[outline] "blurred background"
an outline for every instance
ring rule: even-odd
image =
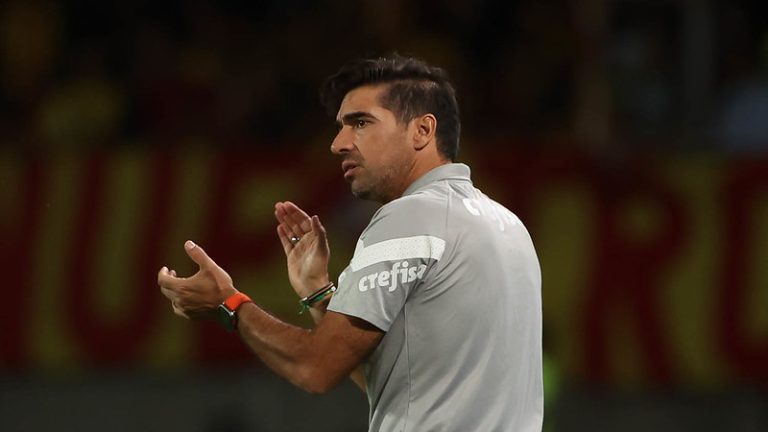
[[[448,70],[457,87],[464,125],[460,161],[471,164],[476,185],[520,215],[531,231],[542,263],[546,362],[546,431],[768,431],[768,116],[768,2],[733,0],[605,0],[175,1],[111,1],[4,0],[0,5],[0,247],[3,307],[0,316],[0,431],[365,431],[368,401],[351,383],[323,396],[309,396],[272,374],[231,335],[210,324],[178,320],[156,287],[156,271],[165,264],[187,275],[194,271],[183,251],[183,240],[195,239],[234,277],[237,286],[279,317],[306,327],[289,284],[272,214],[274,201],[288,199],[321,216],[330,233],[334,275],[343,269],[375,205],[354,201],[328,148],[335,129],[316,98],[318,85],[348,59],[393,51],[419,56]]]

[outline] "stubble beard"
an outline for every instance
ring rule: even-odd
[[[375,201],[382,203],[386,203],[398,197],[393,195],[392,189],[395,189],[395,185],[400,174],[400,170],[395,167],[385,167],[379,176],[369,172],[368,178],[359,178],[352,181],[351,186],[351,193],[358,199]]]
[[[370,191],[366,189],[360,187],[356,187],[354,180],[351,185],[351,191],[354,197],[360,199],[365,200],[369,200],[370,198]]]

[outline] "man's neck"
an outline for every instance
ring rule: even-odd
[[[407,180],[401,183],[400,187],[385,201],[381,201],[383,205],[395,199],[402,197],[406,190],[414,183],[429,172],[438,167],[451,163],[450,160],[440,158],[433,160],[421,162],[417,160],[409,169],[404,176]]]

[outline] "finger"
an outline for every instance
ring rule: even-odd
[[[190,319],[188,315],[181,309],[177,306],[175,302],[172,302],[171,304],[174,312],[177,315],[187,319]]]
[[[327,240],[325,227],[321,223],[318,216],[314,215],[311,219],[312,230],[317,236],[321,244],[326,244]]]
[[[158,285],[162,287],[171,288],[175,287],[179,285],[183,279],[176,276],[174,271],[169,271],[165,266],[158,272]]]
[[[293,248],[293,245],[290,240],[290,236],[287,233],[283,225],[278,225],[277,230],[278,236],[282,245],[284,249],[286,256],[290,253]]]
[[[160,269],[158,273],[157,280],[158,285],[163,286],[167,286],[175,284],[178,280],[175,271],[170,270],[165,266]]]
[[[277,202],[275,205],[275,209],[274,213],[278,223],[284,223],[285,213],[284,206],[282,202]]]
[[[176,292],[175,291],[164,286],[161,286],[160,289],[162,294],[168,299],[172,302],[176,302],[178,300],[178,296]]]
[[[207,255],[203,249],[190,240],[185,242],[184,248],[187,254],[200,268],[208,268],[217,266],[215,262]]]
[[[285,231],[289,238],[295,236],[301,237],[305,232],[301,231],[297,225],[293,224],[289,217],[287,212],[285,203],[277,203],[275,208],[275,216],[278,221],[283,227]]]
[[[305,213],[294,204],[287,201],[276,205],[276,212],[275,214],[281,224],[283,224],[289,234],[300,237],[309,232],[311,228],[309,224],[305,223],[309,220]],[[302,217],[306,215],[306,219]]]
[[[294,203],[289,201],[284,203],[285,210],[291,223],[300,230],[302,234],[308,232],[312,229],[311,220],[307,213],[306,213]]]
[[[161,278],[168,274],[169,274],[168,269],[168,268],[164,266],[159,270],[157,276],[158,284],[159,286],[161,282]]]

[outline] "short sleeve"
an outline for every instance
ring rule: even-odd
[[[329,303],[329,310],[361,318],[386,332],[401,311],[411,292],[427,280],[431,270],[441,259],[446,249],[446,244],[442,231],[444,226],[434,205],[426,205],[414,197],[406,197],[388,204],[379,210],[359,239],[353,258],[338,280],[338,290]]]

